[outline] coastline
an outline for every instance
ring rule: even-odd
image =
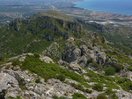
[[[108,10],[100,10],[96,8],[92,8],[88,7],[90,8],[86,7],[83,7],[79,6],[79,2],[81,1],[78,1],[74,3],[73,6],[73,7],[78,8],[85,10],[91,11],[97,13],[104,13],[113,14],[125,16],[132,16],[132,14],[124,12],[118,11],[114,11],[110,10],[112,11]]]

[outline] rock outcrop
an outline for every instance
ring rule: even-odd
[[[62,56],[62,60],[69,63],[75,62],[81,66],[85,67],[88,66],[89,63],[93,61],[101,65],[105,64],[107,57],[106,59],[106,55],[105,52],[100,50],[99,48],[95,47],[92,48],[94,49],[90,49],[85,45],[81,45],[79,48],[75,46],[66,47],[66,48]]]
[[[12,97],[17,98],[19,96],[23,99],[32,99],[30,98],[37,99],[52,99],[53,96],[57,96],[59,97],[64,96],[62,97],[72,98],[72,96],[73,94],[78,92],[79,90],[76,89],[69,84],[64,83],[59,80],[53,78],[46,81],[42,78],[33,73],[31,73],[28,71],[23,71],[19,68],[16,70],[14,70],[10,68],[6,69],[7,68],[2,68],[0,74],[0,99],[9,99],[7,98]],[[84,94],[86,93],[81,92]],[[36,80],[40,79],[39,80],[39,81]]]
[[[5,98],[9,96],[14,97],[16,97],[20,94],[18,93],[22,90],[19,88],[19,84],[17,80],[15,80],[17,79],[7,73],[2,73],[1,71],[0,76],[0,88],[1,98],[4,97],[5,97]],[[2,95],[3,93],[3,97]],[[7,93],[4,93],[5,92]]]
[[[79,73],[85,73],[84,70],[80,67],[81,66],[76,63],[70,63],[69,66],[70,69]]]
[[[40,58],[40,60],[45,62],[46,63],[54,63],[54,62],[50,57],[41,55]]]
[[[122,90],[118,91],[116,94],[118,97],[118,99],[132,99],[132,94]]]

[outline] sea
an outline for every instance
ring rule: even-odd
[[[83,8],[86,9],[90,10],[99,11],[118,14],[128,15],[132,15],[132,0],[81,0],[75,3],[75,7]]]

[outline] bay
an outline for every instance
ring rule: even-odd
[[[82,0],[80,1],[79,1],[75,3],[75,7],[83,8],[86,9],[90,10],[101,11],[105,12],[114,13],[128,15],[132,15],[132,0]]]

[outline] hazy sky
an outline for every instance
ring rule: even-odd
[[[5,4],[36,4],[47,3],[60,2],[74,2],[79,0],[0,0],[0,5]]]

